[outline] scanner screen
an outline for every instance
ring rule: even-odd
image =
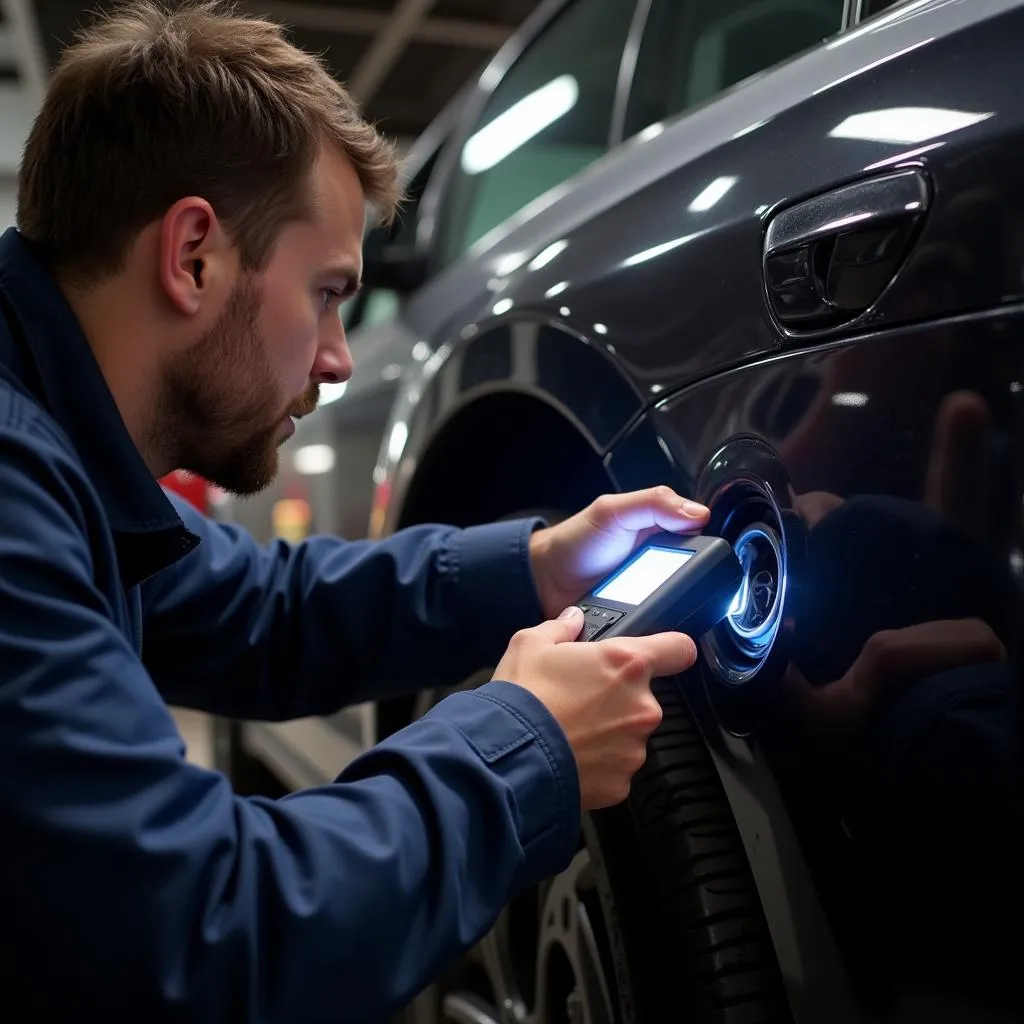
[[[593,592],[595,597],[632,605],[639,605],[694,555],[694,551],[652,545],[643,549],[630,561],[602,584]]]

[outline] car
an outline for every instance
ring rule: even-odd
[[[881,1022],[1018,1020],[1015,928],[1021,877],[1021,681],[1024,440],[1024,111],[1015,94],[1024,9],[1020,1],[648,0],[554,0],[540,8],[424,138],[407,166],[411,200],[398,228],[367,235],[363,311],[387,307],[378,323],[351,324],[356,375],[343,393],[302,424],[283,453],[284,472],[268,496],[220,510],[265,539],[324,531],[377,538],[423,521],[465,526],[538,512],[554,523],[606,492],[667,485],[710,506],[709,532],[732,542],[744,566],[746,587],[725,618],[701,639],[693,671],[655,683],[665,713],[627,802],[587,816],[571,868],[505,909],[493,931],[404,1010],[407,1022]],[[486,665],[472,679],[291,724],[243,723],[228,747],[240,774],[257,762],[285,788],[330,781],[359,750],[411,722],[448,693],[490,678]]]

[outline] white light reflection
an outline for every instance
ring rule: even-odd
[[[815,90],[811,95],[818,95],[846,81],[853,79],[890,61],[932,42],[935,37],[929,37],[900,50],[896,51],[838,78]]]
[[[401,455],[408,438],[408,427],[404,422],[398,421],[393,427],[389,438],[387,451],[388,459],[392,462],[397,461]]]
[[[293,456],[293,464],[297,473],[304,475],[316,475],[329,472],[335,466],[335,453],[333,448],[326,444],[311,444],[297,449]]]
[[[646,142],[658,136],[664,132],[665,127],[663,122],[655,122],[641,130],[636,137],[639,142]]]
[[[620,267],[630,267],[658,257],[683,245],[705,233],[706,229],[671,240],[635,254],[622,261]]]
[[[908,151],[902,152],[894,156],[886,158],[866,166],[864,170],[869,170],[878,169],[886,166],[899,164],[928,152],[942,147],[946,143],[939,141]]]
[[[738,179],[736,176],[722,176],[715,179],[692,200],[688,207],[691,212],[702,212],[709,209],[722,199],[735,184]]]
[[[509,298],[499,300],[492,308],[492,313],[495,315],[502,315],[513,307],[513,300]]]
[[[594,323],[593,328],[594,332],[600,335],[608,335],[608,328],[605,324],[601,323]]]
[[[569,244],[567,240],[560,240],[553,243],[544,249],[528,263],[528,270],[534,271],[542,268],[550,263],[567,248]]]
[[[831,401],[833,405],[841,407],[849,407],[853,408],[866,406],[869,399],[867,394],[860,392],[839,392],[832,395]]]
[[[755,131],[768,123],[772,118],[767,118],[755,122],[738,131],[733,134],[732,138],[736,139]]]
[[[547,289],[544,294],[545,298],[552,298],[562,293],[568,289],[569,285],[569,281],[561,281]]]
[[[828,134],[833,137],[901,144],[912,144],[919,143],[958,131],[994,116],[993,112],[977,112],[940,108],[918,107],[900,107],[861,112],[846,118],[832,129]]]
[[[524,97],[470,137],[462,151],[461,164],[466,174],[478,174],[493,167],[565,114],[575,106],[579,95],[579,84],[572,75],[562,75]]]
[[[525,263],[529,253],[525,252],[512,252],[504,255],[497,259],[493,265],[495,273],[500,277],[504,277],[512,273],[520,268]]]

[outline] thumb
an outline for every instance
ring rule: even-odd
[[[529,633],[542,642],[557,644],[574,641],[579,635],[584,623],[584,615],[581,609],[575,606],[570,606],[563,611],[557,619],[547,621],[531,629]]]

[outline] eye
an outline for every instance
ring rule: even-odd
[[[324,311],[328,311],[339,306],[345,298],[342,292],[332,288],[325,288],[321,290],[321,296],[323,300],[323,307]]]

